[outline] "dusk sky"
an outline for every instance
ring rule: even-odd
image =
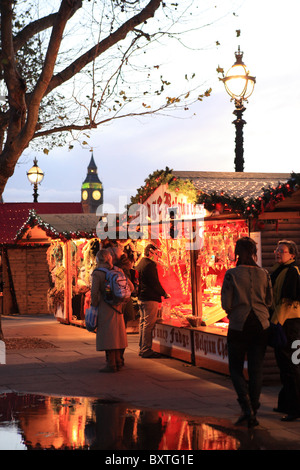
[[[213,94],[202,102],[198,102],[191,111],[190,115],[179,113],[173,117],[156,116],[145,118],[127,118],[100,128],[94,132],[90,140],[100,179],[104,187],[104,202],[115,206],[118,211],[118,196],[130,198],[143,183],[145,178],[156,169],[163,169],[167,166],[175,170],[220,171],[228,172],[234,171],[234,149],[235,129],[232,123],[234,106],[219,79],[216,69],[220,65],[226,72],[235,62],[235,52],[239,45],[244,54],[244,62],[257,81],[243,117],[247,123],[244,127],[244,146],[245,172],[299,172],[299,124],[300,96],[299,77],[300,67],[298,57],[299,52],[298,22],[299,0],[289,0],[283,2],[276,0],[242,0],[233,2],[238,7],[235,15],[229,15],[197,34],[195,41],[206,48],[187,53],[174,48],[168,50],[169,73],[173,78],[185,71],[194,72],[203,86],[203,91],[211,87]],[[79,202],[81,185],[85,177],[91,156],[90,151],[76,146],[73,151],[61,148],[51,150],[48,156],[27,149],[21,158],[14,175],[9,181],[3,195],[4,202],[32,202],[32,188],[27,180],[26,173],[31,167],[35,156],[46,176],[39,188],[39,202]],[[209,47],[217,41],[221,42],[219,47]],[[235,33],[239,28],[242,32],[239,38]]]

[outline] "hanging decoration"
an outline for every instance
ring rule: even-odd
[[[52,242],[47,251],[47,260],[50,273],[58,264],[62,264],[63,260],[63,248],[61,242],[56,240]]]

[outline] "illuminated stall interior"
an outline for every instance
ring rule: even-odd
[[[248,235],[248,226],[246,220],[211,220],[202,223],[202,230],[203,240],[201,248],[195,251],[191,250],[187,238],[167,239],[161,236],[152,242],[158,246],[160,253],[158,261],[158,271],[161,282],[170,298],[163,301],[159,321],[173,326],[192,327],[213,325],[217,322],[226,322],[226,315],[221,306],[220,296],[222,283],[226,270],[235,265],[234,252],[235,242],[239,237]],[[137,242],[140,252],[148,244],[150,240],[142,240]],[[193,299],[192,291],[198,283],[198,288],[194,291],[197,299]],[[197,268],[199,279],[192,274]],[[198,311],[193,305],[198,300]]]
[[[28,239],[31,243],[42,242],[46,245],[46,258],[45,262],[49,276],[47,299],[48,312],[52,314],[60,321],[66,323],[74,322],[84,325],[84,303],[89,301],[90,282],[89,275],[95,264],[95,257],[99,247],[99,241],[96,237],[95,230],[99,217],[93,214],[44,214],[38,215],[35,211],[31,211],[28,218],[18,232],[16,238],[17,245],[21,246],[28,243]]]

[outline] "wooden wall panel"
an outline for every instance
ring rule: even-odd
[[[275,261],[274,252],[278,241],[282,239],[288,239],[294,241],[297,245],[300,254],[300,219],[292,219],[288,220],[277,220],[268,221],[268,220],[263,221],[263,227],[261,227],[262,260],[263,266],[268,269],[273,266]]]
[[[47,246],[43,247],[27,247],[12,248],[8,249],[8,255],[13,282],[13,286],[19,311],[18,313],[25,315],[45,314],[49,313],[47,306],[47,293],[50,286],[47,260],[46,256]]]

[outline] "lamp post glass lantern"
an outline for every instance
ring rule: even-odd
[[[243,120],[242,115],[246,108],[244,107],[243,102],[248,100],[248,99],[253,92],[256,78],[250,75],[250,74],[242,60],[243,56],[243,52],[240,51],[240,47],[238,47],[238,52],[235,53],[236,61],[232,67],[228,71],[225,77],[220,79],[223,81],[227,93],[231,96],[231,100],[234,100],[235,104],[235,109],[233,113],[236,117],[236,118],[233,122],[236,128],[235,151],[235,172],[244,172],[243,127],[247,122]]]
[[[30,183],[33,184],[34,188],[33,197],[33,202],[38,202],[38,191],[37,193],[38,186],[42,181],[44,177],[44,174],[42,170],[38,167],[37,163],[37,159],[35,157],[33,167],[27,172],[27,176]]]

